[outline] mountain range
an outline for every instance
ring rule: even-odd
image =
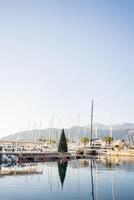
[[[93,129],[93,138],[103,139],[105,136],[113,135],[111,136],[115,139],[122,139],[126,136],[129,135],[134,136],[134,123],[129,123],[117,124],[110,126],[102,124],[96,123],[98,124],[94,124]],[[48,139],[51,135],[51,138],[55,139],[55,140],[59,138],[61,130],[57,128],[50,128],[52,129],[47,128],[49,129],[44,129],[38,130],[40,129],[28,130],[24,131],[9,135],[2,138],[0,139],[3,140],[10,140],[14,141],[18,140],[23,141],[36,141],[40,139]],[[79,137],[86,136],[90,138],[90,132],[91,134],[90,125],[89,125],[84,127],[78,126],[74,126],[69,129],[65,129],[66,136],[73,141],[77,140],[78,138]]]

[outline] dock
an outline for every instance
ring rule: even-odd
[[[15,156],[22,162],[41,162],[59,160],[65,160],[80,159],[97,158],[98,156],[99,155],[94,156],[96,155],[88,154],[84,154],[82,155],[74,153],[66,153],[50,152],[3,152],[5,153],[1,153],[1,155],[4,154],[2,155],[10,156],[14,155]]]

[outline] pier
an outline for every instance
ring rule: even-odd
[[[65,160],[78,159],[93,158],[97,158],[100,156],[98,155],[93,155],[92,152],[88,154],[86,153],[83,154],[83,155],[75,153],[76,152],[72,153],[66,153],[50,152],[3,152],[5,153],[1,153],[1,157],[3,155],[10,156],[14,155],[15,156],[22,162],[40,162],[59,160]]]

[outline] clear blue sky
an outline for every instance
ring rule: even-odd
[[[28,120],[32,121],[30,127],[39,126],[39,122],[42,121],[42,127],[48,127],[50,118],[54,115],[54,126],[58,126],[58,119],[62,118],[62,126],[67,127],[70,119],[72,124],[77,123],[77,117],[80,113],[81,121],[81,125],[85,125],[89,123],[90,109],[90,102],[93,97],[95,104],[95,114],[94,121],[109,124],[126,122],[134,122],[134,20],[134,0],[34,0],[0,0],[0,98],[0,136],[22,130],[26,129]],[[33,125],[34,121],[38,124]]]

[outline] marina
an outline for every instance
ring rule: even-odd
[[[0,120],[0,200],[134,200],[134,108],[133,104],[134,100],[133,88],[134,84],[134,0],[61,0],[0,0],[0,7]]]

